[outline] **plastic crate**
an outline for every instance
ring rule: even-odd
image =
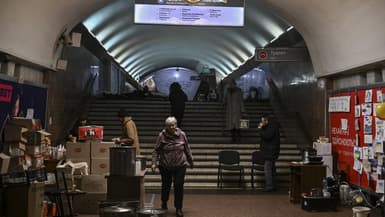
[[[20,171],[16,171],[11,173],[3,174],[1,174],[1,186],[3,186],[15,184],[29,184],[36,181],[39,182],[43,182],[47,180],[47,173],[44,167],[39,169],[32,169]]]

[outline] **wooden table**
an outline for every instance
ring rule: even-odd
[[[326,175],[326,165],[304,164],[301,162],[296,163],[292,162],[290,165],[291,174],[290,195],[290,201],[294,203],[300,202],[301,194],[304,193],[309,193],[313,188],[317,188],[322,189],[322,180]]]

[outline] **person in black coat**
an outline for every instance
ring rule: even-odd
[[[170,85],[169,102],[170,100],[171,110],[170,115],[173,116],[177,119],[178,124],[179,128],[182,124],[184,113],[185,107],[185,103],[188,99],[186,94],[185,93],[182,89],[180,84],[176,82],[174,82]]]
[[[258,127],[260,129],[261,141],[261,147],[260,147],[265,163],[264,162],[265,178],[265,187],[264,191],[269,192],[275,190],[275,184],[276,168],[275,163],[279,156],[280,148],[280,140],[279,123],[272,120],[267,117],[262,117]]]

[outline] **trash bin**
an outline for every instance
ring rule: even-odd
[[[135,147],[127,146],[121,146],[117,147],[111,147],[110,150],[110,176],[135,176],[135,171],[136,153],[136,149]]]

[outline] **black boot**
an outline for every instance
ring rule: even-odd
[[[235,132],[236,136],[234,137],[236,137],[236,141],[237,143],[241,142],[241,133],[240,129],[236,129]]]
[[[236,131],[237,130],[233,129],[231,131],[231,143],[235,143],[236,141]]]
[[[176,209],[176,217],[183,217],[184,216],[183,213],[182,209]]]

